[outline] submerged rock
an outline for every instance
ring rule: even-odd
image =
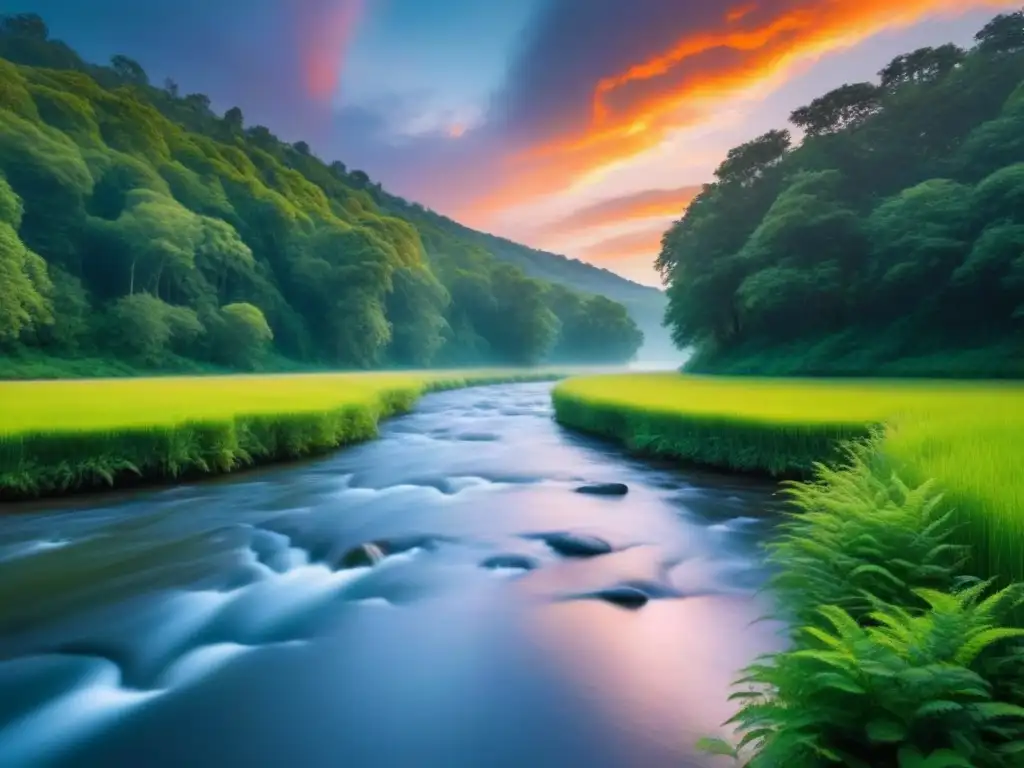
[[[335,566],[335,570],[347,569],[365,567],[371,567],[384,559],[385,554],[380,547],[373,543],[366,543],[349,550],[336,561]]]
[[[577,493],[606,496],[619,496],[626,495],[629,489],[627,485],[622,483],[599,483],[581,486],[576,489]]]
[[[540,563],[535,559],[524,555],[508,554],[502,554],[489,557],[480,564],[482,568],[493,569],[514,569],[533,570],[537,568]]]
[[[568,533],[554,533],[541,536],[548,546],[560,554],[571,557],[591,557],[610,553],[613,549],[608,542],[598,537]]]

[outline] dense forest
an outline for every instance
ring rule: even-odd
[[[297,365],[349,368],[487,364],[529,365],[547,361],[616,362],[632,358],[644,336],[621,302],[533,276],[493,252],[492,240],[386,193],[363,172],[319,160],[305,143],[285,144],[263,126],[246,126],[239,108],[215,115],[207,96],[181,93],[172,80],[156,88],[138,62],[116,55],[107,67],[88,64],[64,43],[51,39],[44,21],[33,13],[0,17],[0,356],[8,360],[39,356],[116,360],[139,369],[187,369],[203,365],[239,369],[266,369]]]
[[[532,248],[489,234],[471,229],[420,205],[389,194],[377,185],[369,190],[382,209],[416,224],[418,229],[438,229],[461,241],[483,248],[500,260],[516,265],[531,277],[594,294],[603,295],[625,306],[644,334],[644,352],[649,359],[665,360],[679,356],[663,323],[668,298],[663,291],[629,281],[606,269],[560,255]]]
[[[711,182],[665,235],[657,265],[669,287],[668,323],[677,345],[695,347],[692,370],[743,373],[982,375],[1024,375],[1024,11],[997,16],[979,32],[970,51],[952,45],[924,48],[895,58],[880,73],[879,81],[843,85],[791,114],[790,120],[804,137],[796,147],[788,130],[774,130],[730,151]]]

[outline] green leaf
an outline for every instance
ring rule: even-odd
[[[963,666],[969,666],[985,649],[1001,640],[1020,637],[1024,637],[1024,629],[1008,628],[992,628],[982,631],[970,639],[956,654],[954,658],[957,663]]]
[[[867,574],[873,574],[882,577],[897,586],[905,587],[907,583],[895,576],[892,572],[885,568],[874,564],[865,564],[856,568],[850,573],[850,577],[853,578]]]
[[[833,649],[838,650],[842,648],[842,641],[839,639],[816,627],[804,627],[803,631],[807,634],[817,639],[825,645]]]
[[[868,737],[872,742],[879,743],[893,743],[901,741],[906,738],[906,729],[901,723],[891,720],[873,720],[868,723],[866,727],[866,732]]]
[[[844,675],[832,672],[826,672],[815,675],[814,680],[819,684],[824,687],[858,695],[862,695],[866,693],[865,689]]]
[[[924,718],[941,716],[962,710],[963,706],[956,702],[945,700],[937,700],[928,702],[919,707],[915,713],[915,718]]]
[[[1007,717],[1024,718],[1024,707],[1002,702],[983,702],[971,706],[971,709],[982,718],[986,720]]]
[[[707,754],[733,757],[737,757],[737,751],[731,744],[720,738],[702,737],[696,743],[695,748],[699,751]]]
[[[908,764],[906,768],[975,768],[969,760],[953,751],[942,749],[931,753],[916,764]],[[905,768],[905,767],[901,759],[900,768]]]

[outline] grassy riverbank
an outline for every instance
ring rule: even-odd
[[[156,481],[206,474],[221,474],[252,465],[307,456],[375,437],[380,419],[409,410],[424,392],[490,383],[558,378],[553,370],[498,369],[469,371],[186,377],[0,383],[0,499],[28,498],[142,481]]]
[[[960,540],[972,546],[978,572],[1024,581],[1024,486],[1020,468],[1024,463],[1024,385],[1012,383],[856,380],[802,380],[698,377],[671,373],[578,377],[559,383],[554,392],[555,413],[560,423],[620,441],[633,450],[734,470],[765,472],[776,476],[807,477],[816,462],[837,459],[841,442],[882,431],[881,448],[910,480],[936,479],[956,510]]]

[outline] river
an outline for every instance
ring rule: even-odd
[[[552,421],[549,384],[515,384],[427,395],[413,413],[384,424],[380,439],[315,460],[167,489],[43,504],[0,517],[0,766],[157,767],[292,766],[688,766],[715,765],[692,750],[698,736],[717,733],[731,711],[728,683],[756,654],[777,647],[777,626],[751,623],[767,610],[755,591],[765,577],[756,544],[770,533],[777,502],[766,485],[729,477],[684,472],[628,458],[620,449],[565,431]],[[569,558],[548,544],[556,531],[597,536],[611,544],[612,553]],[[345,551],[372,540],[389,554],[373,567],[338,568]],[[629,584],[652,598],[638,609],[609,602],[603,590]],[[575,492],[583,482],[626,482],[629,495],[611,498]],[[496,555],[517,555],[498,568],[481,565]]]

